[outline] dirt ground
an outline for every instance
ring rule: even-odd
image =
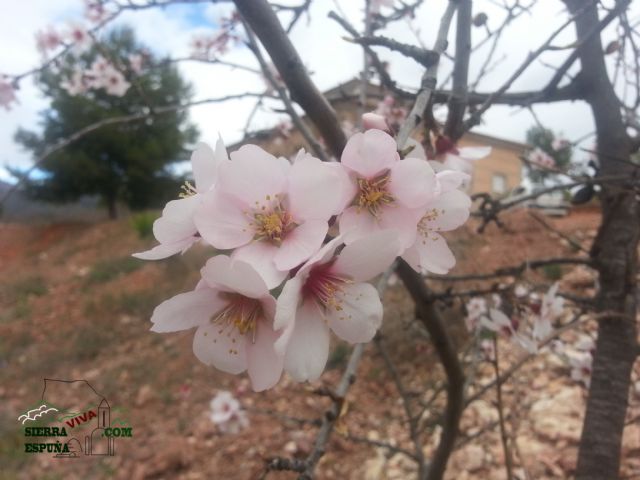
[[[95,224],[30,225],[0,224],[0,479],[228,479],[256,479],[263,470],[265,459],[275,456],[305,457],[311,449],[317,427],[311,422],[321,417],[331,401],[313,392],[319,387],[337,384],[350,351],[344,344],[335,343],[326,372],[316,384],[295,384],[285,377],[277,387],[265,393],[251,393],[246,378],[223,374],[199,363],[191,349],[193,331],[162,335],[150,332],[149,317],[155,305],[177,293],[192,289],[198,280],[198,270],[211,252],[200,246],[184,255],[160,262],[145,262],[130,258],[130,253],[148,248],[154,239],[139,239],[128,220]],[[573,474],[585,400],[585,387],[571,380],[567,366],[551,353],[542,353],[530,361],[503,386],[518,479],[568,479]],[[415,479],[414,467],[405,457],[353,438],[385,441],[410,449],[403,407],[379,351],[369,345],[347,398],[348,407],[317,470],[319,479]],[[115,457],[66,459],[24,452],[25,435],[17,417],[41,395],[43,378],[87,379],[113,405],[127,408],[134,438],[119,441]],[[459,262],[451,275],[486,272],[537,258],[584,255],[595,234],[600,219],[595,209],[583,208],[564,218],[543,218],[571,240],[547,230],[524,209],[504,215],[509,232],[501,232],[492,224],[483,235],[476,234],[477,220],[447,236]],[[412,302],[401,286],[392,282],[384,296],[385,316],[382,335],[397,369],[418,403],[431,400],[443,377],[431,345],[414,322]],[[505,479],[494,392],[490,391],[467,408],[462,421],[459,447],[450,461],[448,479]],[[209,402],[218,390],[234,391],[249,414],[251,426],[237,435],[222,434],[208,418]],[[594,277],[585,266],[541,269],[526,276],[531,286],[561,279],[561,289],[586,298],[595,290]],[[632,396],[623,454],[623,475],[640,476],[640,398]],[[422,414],[426,456],[434,450],[439,432],[437,417],[445,400],[441,394]],[[469,342],[457,303],[445,308],[449,326],[463,357]],[[480,363],[469,395],[494,376],[490,364]],[[524,352],[506,345],[501,360],[505,366]],[[467,282],[453,287],[465,289],[491,286],[487,283]],[[436,292],[453,286],[435,279],[429,283]],[[273,472],[268,479],[296,479],[292,473]],[[582,329],[593,332],[594,324],[587,322]],[[569,332],[562,337],[569,342],[577,333]]]

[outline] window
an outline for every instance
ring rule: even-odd
[[[492,189],[492,193],[501,194],[506,192],[507,188],[507,180],[505,175],[501,174],[494,173],[492,177],[491,187]]]

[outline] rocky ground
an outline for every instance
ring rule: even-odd
[[[286,378],[270,392],[255,394],[248,392],[246,379],[222,374],[199,363],[191,351],[192,332],[161,335],[149,332],[149,316],[156,304],[174,294],[194,288],[199,268],[211,252],[197,247],[183,256],[160,262],[143,262],[130,258],[130,253],[148,248],[153,239],[139,239],[128,220],[107,223],[39,226],[0,223],[0,479],[47,479],[78,478],[152,479],[259,478],[266,458],[277,456],[306,457],[316,435],[313,420],[320,418],[331,401],[313,390],[337,384],[350,351],[345,345],[335,343],[327,371],[320,381],[310,385],[293,384]],[[548,351],[532,358],[504,385],[505,409],[517,479],[569,479],[574,469],[585,399],[585,387],[570,379],[568,366]],[[336,432],[318,468],[318,479],[415,479],[415,469],[405,456],[370,444],[374,439],[411,449],[404,410],[393,381],[377,348],[368,346]],[[16,416],[39,399],[43,378],[85,378],[115,406],[126,408],[135,438],[117,442],[115,457],[66,459],[24,453],[24,434]],[[483,235],[475,234],[476,221],[449,236],[459,262],[452,274],[485,272],[531,259],[584,254],[577,245],[588,248],[600,219],[595,210],[582,209],[563,219],[544,219],[570,239],[548,230],[523,210],[504,216],[510,233],[502,233],[491,225]],[[399,374],[417,402],[428,402],[439,389],[442,374],[428,339],[422,336],[413,321],[413,305],[401,286],[392,282],[385,294],[383,338]],[[468,407],[463,416],[459,446],[451,460],[447,479],[502,479],[506,477],[495,403],[495,390],[491,390]],[[209,402],[218,390],[232,390],[248,411],[251,427],[236,435],[222,434],[209,419]],[[531,286],[560,279],[562,290],[589,297],[595,287],[592,273],[584,267],[547,268],[527,276]],[[633,397],[624,442],[624,476],[640,476],[640,398]],[[425,441],[424,454],[430,455],[438,439],[437,415],[444,400],[440,394],[422,414]],[[469,342],[457,303],[446,309],[449,326],[462,354],[467,352]],[[493,365],[466,357],[478,370],[468,395],[493,378]],[[505,343],[500,361],[504,369],[525,352]],[[273,472],[268,479],[295,479],[294,473]],[[571,343],[577,332],[569,330],[562,338]],[[450,285],[434,280],[433,289],[442,290]],[[476,288],[482,284],[468,282],[454,288]],[[586,321],[580,329],[592,332],[594,325]]]

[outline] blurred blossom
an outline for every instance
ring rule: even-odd
[[[480,343],[480,350],[484,359],[488,361],[493,361],[495,358],[495,345],[493,339],[483,339]]]
[[[102,2],[98,0],[85,0],[85,8],[84,15],[90,22],[95,23],[99,23],[107,19],[110,14],[107,10]]]
[[[568,355],[569,364],[571,368],[571,377],[574,381],[583,383],[589,389],[592,370],[592,364],[593,358],[591,353],[579,352],[570,352]]]
[[[477,328],[481,317],[487,312],[487,305],[485,300],[481,297],[474,297],[466,303],[467,316],[465,319],[465,321],[467,328],[470,332],[474,332]]]
[[[543,296],[540,309],[540,313],[533,317],[534,326],[533,329],[533,338],[537,340],[542,340],[553,332],[552,323],[563,312],[564,300],[562,297],[557,296],[557,292],[559,284],[556,281],[550,288],[547,293]]]
[[[571,144],[567,139],[561,138],[559,137],[554,139],[551,146],[554,151],[560,151],[565,149],[569,147]]]
[[[17,103],[17,99],[15,95],[15,89],[13,85],[4,75],[0,74],[0,106],[4,107],[8,112],[11,108],[11,103]]]
[[[66,31],[65,36],[68,42],[72,45],[75,52],[78,53],[83,53],[91,47],[93,40],[87,29],[81,24],[73,22],[69,24],[68,30]]]
[[[580,335],[580,336],[573,345],[574,348],[582,352],[593,353],[595,350],[595,342],[591,336],[587,335]]]
[[[517,284],[514,290],[516,297],[523,297],[527,296],[529,292],[527,288],[523,285],[521,284]]]
[[[131,54],[128,58],[131,70],[139,76],[142,72],[143,68],[144,56],[141,54],[135,53],[137,54]]]
[[[554,159],[548,154],[538,147],[527,153],[527,160],[532,164],[543,168],[550,169],[555,168],[556,164]]]
[[[223,433],[232,434],[236,434],[249,426],[249,420],[245,411],[241,409],[241,405],[231,392],[227,391],[221,391],[210,401],[210,419],[219,429]]]
[[[62,44],[62,37],[53,27],[49,26],[43,30],[36,32],[36,43],[38,51],[43,55],[46,55],[49,51],[54,50]]]
[[[381,130],[388,131],[390,127],[397,129],[400,125],[406,119],[408,111],[405,107],[396,104],[395,98],[391,95],[386,95],[383,100],[378,103],[376,110],[372,113],[382,118],[387,121],[383,123],[381,119],[375,122],[380,126],[365,126],[364,129],[377,128]]]
[[[79,95],[86,93],[88,87],[83,74],[81,70],[75,70],[68,79],[62,81],[60,85],[70,96],[74,96]]]

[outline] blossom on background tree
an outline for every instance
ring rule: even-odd
[[[15,93],[15,89],[13,85],[0,73],[0,104],[5,110],[10,111],[12,103],[17,103],[17,99]]]
[[[243,410],[240,403],[230,391],[219,391],[210,402],[210,410],[209,417],[213,423],[217,426],[221,433],[228,434],[236,434],[249,426],[249,420],[245,410]]]

